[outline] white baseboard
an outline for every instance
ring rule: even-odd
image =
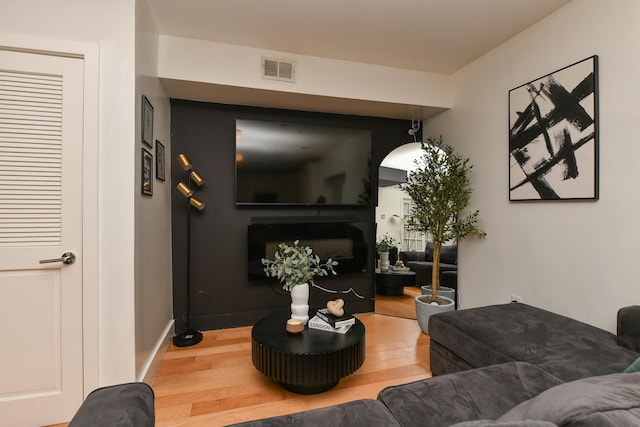
[[[145,364],[138,377],[138,381],[151,385],[158,371],[160,364],[163,359],[172,340],[174,333],[174,320],[171,319],[162,334],[155,346],[149,358]]]

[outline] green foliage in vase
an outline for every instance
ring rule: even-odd
[[[306,283],[313,284],[315,276],[326,276],[330,273],[336,275],[334,268],[339,263],[330,258],[325,262],[322,263],[318,255],[314,255],[312,249],[306,246],[300,246],[297,239],[292,247],[284,243],[280,243],[276,252],[273,260],[263,258],[261,261],[264,266],[264,271],[268,277],[278,278],[283,285],[283,289],[289,291],[293,286]]]
[[[376,243],[376,248],[378,252],[378,253],[383,252],[388,252],[392,249],[396,247],[396,242],[388,233],[384,233],[386,234]]]

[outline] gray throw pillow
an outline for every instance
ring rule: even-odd
[[[499,418],[498,421],[544,420],[566,427],[590,426],[607,427],[640,426],[640,372],[628,374],[623,373],[587,378],[570,382],[553,387],[541,393],[537,396],[516,406]]]

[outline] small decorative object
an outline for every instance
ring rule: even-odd
[[[353,325],[355,322],[355,317],[352,315],[343,313],[340,317],[330,312],[328,308],[324,308],[316,311],[316,316],[333,327],[336,328]]]
[[[306,246],[300,246],[297,239],[291,247],[285,243],[279,244],[273,260],[264,258],[261,261],[264,266],[264,270],[267,277],[278,278],[283,285],[283,289],[291,292],[292,301],[291,306],[292,314],[291,318],[302,320],[305,324],[308,320],[308,307],[309,284],[314,284],[314,276],[327,276],[330,271],[333,275],[337,274],[333,267],[339,264],[330,258],[323,263],[318,256],[313,254],[312,249]]]
[[[148,147],[152,147],[153,137],[153,121],[154,117],[153,107],[146,96],[144,94],[142,97],[142,105],[141,112],[142,110],[141,136],[142,142],[148,146]]]
[[[152,154],[148,151],[142,147],[142,156],[141,179],[141,190],[142,194],[151,196],[153,193],[152,167],[153,162],[153,158]]]
[[[393,266],[395,267],[390,267],[391,272],[395,274],[408,274],[410,270],[410,268],[409,267],[399,266]]]
[[[332,314],[337,317],[340,317],[344,315],[344,302],[341,298],[336,300],[327,302],[327,308],[331,314]]]
[[[334,327],[321,318],[318,314],[308,321],[308,327],[311,329],[326,331],[335,333],[340,334],[346,334],[349,330],[351,328],[352,324],[347,325],[339,327]]]
[[[303,331],[304,329],[304,324],[301,320],[297,319],[288,319],[286,325],[286,331],[293,334],[297,334]]]
[[[165,165],[165,147],[160,141],[156,140],[156,179],[163,181],[165,181],[166,168]]]
[[[388,271],[389,267],[389,251],[397,247],[394,239],[386,233],[376,244],[376,249],[380,256],[380,271]]]
[[[416,162],[416,169],[410,172],[407,181],[402,188],[415,202],[405,223],[408,229],[430,235],[433,241],[433,261],[430,296],[420,296],[424,299],[429,298],[438,302],[437,291],[439,287],[440,267],[440,256],[442,244],[448,241],[474,235],[483,238],[486,234],[477,224],[479,220],[479,211],[464,214],[464,209],[468,206],[472,192],[469,177],[472,167],[467,159],[456,153],[452,147],[445,144],[441,136],[437,138],[429,137],[426,143],[422,142],[423,155]]]
[[[509,173],[509,200],[539,200],[598,199],[598,131],[597,104],[598,100],[597,75],[598,56],[593,56],[518,87],[509,91],[509,154],[510,158]]]

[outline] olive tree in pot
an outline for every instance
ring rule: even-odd
[[[446,311],[454,309],[454,301],[437,295],[440,273],[440,254],[443,243],[473,235],[483,238],[486,234],[478,225],[479,211],[464,213],[471,197],[470,174],[472,167],[468,159],[461,156],[450,146],[445,144],[442,136],[428,138],[422,145],[423,155],[415,161],[417,168],[410,172],[406,183],[402,185],[403,190],[410,196],[414,204],[406,220],[406,226],[411,230],[418,231],[430,236],[433,244],[433,262],[431,284],[431,295],[416,296],[416,308],[418,320],[423,331],[427,333],[427,324],[431,311]],[[422,320],[419,311],[423,313]],[[442,306],[449,307],[444,310]]]

